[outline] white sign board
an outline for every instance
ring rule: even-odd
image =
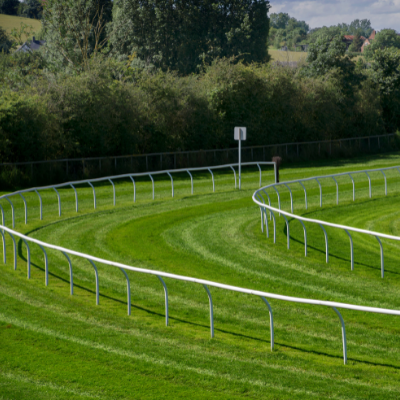
[[[246,140],[247,132],[247,131],[246,127],[235,127],[234,130],[234,139],[237,140]]]

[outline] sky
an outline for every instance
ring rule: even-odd
[[[400,0],[310,0],[306,1],[298,0],[270,0],[271,8],[270,13],[275,13],[284,12],[297,19],[306,21],[312,28],[324,26],[336,25],[339,23],[349,23],[355,19],[369,19],[373,28],[379,30],[386,28],[391,28],[397,30],[400,34]]]

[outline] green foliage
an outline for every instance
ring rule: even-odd
[[[61,0],[47,0],[44,7],[43,14],[43,28],[46,41],[45,52],[50,64],[53,65],[54,70],[61,70],[66,68],[74,72],[85,70],[89,67],[89,59],[91,54],[97,54],[105,44],[104,32],[105,24],[109,21],[110,15],[111,1],[97,0],[69,0],[65,1]]]
[[[153,65],[163,70],[172,69],[187,74],[201,69],[202,64],[210,62],[217,57],[225,57],[236,56],[247,62],[255,61],[260,62],[269,61],[265,45],[267,39],[269,27],[267,14],[269,9],[269,2],[265,0],[258,0],[232,1],[224,0],[214,1],[208,0],[192,2],[171,2],[167,0],[158,0],[154,3],[146,3],[136,0],[119,0],[114,2],[113,21],[110,31],[110,41],[113,47],[113,51],[122,59],[126,59],[133,54],[147,65]]]
[[[400,47],[400,37],[395,30],[391,29],[384,29],[376,34],[375,38],[370,45],[366,46],[364,53],[367,59],[372,60],[374,56],[375,51],[379,49],[383,49],[387,48],[392,47],[399,49]]]
[[[400,123],[400,49],[392,47],[390,48],[378,49],[374,52],[372,66],[371,64],[372,74],[372,79],[377,85],[381,93],[381,102],[384,114],[387,129],[397,130]]]
[[[61,74],[54,76],[45,72],[46,65],[38,53],[27,56],[16,57],[4,56],[9,62],[0,75],[5,93],[17,90],[20,97],[27,101],[32,98],[40,98],[44,114],[51,115],[48,128],[42,125],[43,133],[54,132],[51,140],[44,136],[35,144],[36,153],[12,155],[6,152],[2,154],[3,161],[23,161],[32,156],[37,160],[43,157],[54,158],[89,156],[120,155],[137,153],[231,147],[235,145],[232,135],[233,126],[247,126],[250,131],[248,145],[270,144],[378,134],[384,132],[379,99],[379,93],[373,84],[351,85],[351,91],[347,91],[340,68],[333,68],[328,77],[299,77],[295,69],[238,63],[234,60],[216,60],[200,74],[180,78],[176,73],[135,69],[124,63],[98,56],[92,59],[87,71],[77,75]],[[15,113],[17,128],[24,114]],[[45,152],[40,147],[50,144],[52,149]]]
[[[10,50],[13,45],[13,41],[12,40],[8,35],[6,31],[0,27],[0,53],[9,53]]]
[[[17,15],[17,11],[20,3],[19,4],[19,0],[0,0],[0,14],[15,15]]]
[[[269,35],[269,44],[276,48],[280,48],[285,45],[290,49],[294,49],[297,44],[305,40],[307,34],[309,30],[309,25],[304,21],[299,21],[294,18],[292,18],[286,13],[275,14],[270,15],[270,25],[271,27]]]
[[[14,27],[11,31],[11,36],[17,45],[21,45],[25,42],[25,38],[31,38],[35,33],[34,29],[32,25],[29,25],[23,22],[21,22],[19,28]]]
[[[42,17],[43,8],[43,4],[42,0],[26,0],[23,2],[21,2],[18,8],[18,15],[19,15],[26,18],[41,19]]]
[[[373,29],[371,25],[371,21],[367,19],[359,20],[360,19],[356,19],[349,24],[344,23],[338,24],[339,29],[345,34],[350,35],[355,35],[356,33],[367,38],[371,35]]]
[[[310,77],[314,77],[323,76],[329,73],[330,71],[339,69],[341,73],[346,75],[346,79],[352,79],[352,75],[354,71],[354,64],[345,54],[346,50],[346,46],[343,42],[341,36],[336,36],[331,39],[327,36],[320,36],[315,43],[310,45],[307,59],[308,65],[303,68],[303,72]]]
[[[353,41],[348,50],[349,53],[356,53],[361,51],[361,48],[363,44],[363,40],[361,39],[361,35],[360,31],[356,31],[356,33],[352,36],[354,36]]]

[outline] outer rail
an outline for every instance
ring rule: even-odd
[[[191,183],[191,194],[193,194],[193,177],[191,172],[202,171],[206,171],[211,172],[213,188],[213,192],[215,192],[215,180],[212,170],[223,169],[231,169],[234,174],[236,189],[236,173],[234,168],[239,164],[227,164],[225,165],[196,168],[169,170],[141,173],[127,174],[111,176],[93,179],[76,181],[72,181],[60,184],[26,189],[7,194],[0,196],[0,200],[5,198],[11,206],[12,212],[12,227],[15,228],[15,207],[9,197],[15,196],[19,196],[23,199],[25,214],[25,224],[27,224],[28,212],[28,208],[23,193],[35,192],[38,195],[40,203],[40,219],[42,219],[43,211],[43,204],[39,191],[50,189],[54,190],[57,196],[58,204],[58,213],[61,218],[61,198],[57,188],[73,188],[75,195],[75,208],[77,213],[79,208],[78,200],[78,196],[75,185],[82,184],[87,184],[93,189],[93,195],[94,209],[96,209],[96,192],[93,183],[100,182],[108,182],[112,185],[113,191],[113,205],[116,206],[116,190],[114,180],[129,178],[133,184],[133,202],[136,202],[136,186],[134,178],[147,176],[151,179],[152,185],[152,198],[155,199],[155,186],[154,175],[167,175],[171,181],[171,189],[172,197],[174,197],[174,182],[171,174],[185,172],[190,175]],[[262,174],[261,165],[269,165],[274,167],[274,173],[276,170],[276,162],[249,162],[247,163],[242,163],[242,166],[257,166],[259,170],[259,181],[261,187],[262,181]],[[4,216],[4,211],[0,204],[0,210],[2,214],[2,224],[5,225]],[[276,178],[276,173],[273,174]]]
[[[64,255],[75,256],[89,261],[95,269],[96,287],[96,304],[99,304],[99,282],[97,269],[94,263],[99,263],[115,267],[125,271],[129,271],[151,275],[158,277],[168,278],[180,281],[195,283],[203,286],[206,290],[209,297],[210,307],[210,324],[211,336],[214,337],[214,324],[213,307],[211,294],[207,288],[213,287],[231,291],[260,297],[265,303],[265,298],[278,300],[296,303],[323,306],[332,308],[339,315],[337,308],[374,313],[400,316],[400,310],[387,309],[358,305],[329,301],[288,296],[256,290],[249,289],[196,278],[168,273],[161,271],[139,268],[93,256],[44,242],[24,235],[5,226],[0,226],[0,229],[8,233],[12,236],[18,237],[25,242],[29,242],[37,245],[42,249],[45,255],[46,273],[46,287],[48,284],[48,260],[44,248],[55,250],[60,252]],[[347,349],[344,320],[340,318],[342,333],[344,363],[347,363]],[[271,350],[273,347],[273,329],[272,308],[269,306],[271,330]],[[166,307],[166,324],[168,324],[168,297],[165,283],[164,283]],[[130,311],[130,295],[128,292],[128,314]],[[128,285],[129,292],[129,279],[127,279]],[[72,263],[70,267],[72,272]]]
[[[380,245],[381,277],[384,278],[384,253],[381,238],[400,241],[400,237],[339,224],[332,223],[320,220],[302,217],[293,213],[293,197],[289,185],[294,184],[300,184],[304,191],[306,206],[307,210],[307,190],[303,183],[307,181],[317,181],[320,193],[320,207],[322,207],[322,187],[319,180],[326,179],[333,179],[336,185],[336,204],[339,204],[339,185],[335,178],[339,176],[349,176],[353,186],[353,201],[355,201],[355,183],[352,175],[361,174],[366,175],[368,179],[369,197],[372,198],[372,188],[371,179],[368,172],[381,172],[384,179],[385,189],[385,196],[387,196],[387,178],[384,171],[391,170],[397,170],[400,174],[400,166],[393,167],[364,170],[321,176],[307,178],[269,185],[257,190],[253,195],[253,201],[265,212],[261,214],[262,232],[264,223],[267,229],[267,237],[269,237],[267,219],[262,217],[268,210],[273,216],[275,211],[285,219],[287,230],[287,236],[288,250],[290,247],[289,224],[287,217],[292,218],[302,223],[306,238],[306,229],[304,222],[316,224],[320,226],[323,231],[325,239],[325,244],[326,262],[329,263],[329,257],[328,236],[324,227],[331,227],[343,230],[348,236],[350,240],[350,252],[351,270],[354,271],[354,255],[353,240],[350,232],[355,232],[375,237]],[[290,190],[291,208],[291,212],[284,211],[281,207],[281,201],[278,186],[283,186]],[[271,207],[270,199],[266,191],[269,188],[274,189],[278,197],[278,208]],[[264,199],[263,194],[268,196],[268,205]],[[274,217],[274,234],[275,232],[275,219]],[[307,246],[306,239],[305,240],[305,246]],[[274,244],[275,242],[275,233],[274,235]]]

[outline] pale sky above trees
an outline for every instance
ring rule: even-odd
[[[372,25],[377,31],[386,28],[391,28],[397,30],[400,34],[400,0],[357,0],[353,1],[345,0],[271,0],[271,13],[285,12],[299,20],[304,20],[313,28],[324,26],[336,25],[339,23],[349,23],[355,19],[370,19]]]

